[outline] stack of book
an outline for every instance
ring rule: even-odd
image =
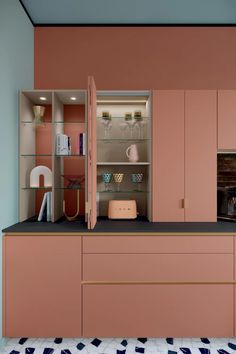
[[[40,211],[38,217],[38,221],[45,221],[49,222],[52,221],[52,211],[51,213],[52,207],[51,208],[52,202],[52,193],[51,191],[49,192],[44,193],[44,195],[41,206]]]

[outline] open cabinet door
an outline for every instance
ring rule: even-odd
[[[96,130],[96,88],[95,83],[93,77],[89,77],[88,80],[88,160],[87,158],[88,164],[87,170],[88,172],[88,178],[87,197],[87,201],[88,229],[93,229],[97,221],[96,195],[97,187],[97,168],[96,164],[97,158],[97,153]]]

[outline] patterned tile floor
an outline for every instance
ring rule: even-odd
[[[0,354],[81,354],[131,354],[133,353],[156,354],[227,354],[236,353],[236,338],[125,338],[111,338],[107,339],[103,338],[71,338],[73,339],[51,338],[44,339],[42,338],[7,338],[3,340],[3,344],[0,350]]]

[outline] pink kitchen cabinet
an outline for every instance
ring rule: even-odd
[[[58,236],[52,236],[44,234],[40,236],[4,236],[3,251],[4,258],[3,263],[3,335],[7,337],[81,337],[81,237],[64,235]]]
[[[83,336],[88,337],[136,337],[205,337],[229,337],[233,336],[233,325],[234,321],[233,306],[233,285],[195,284],[169,284],[165,285],[155,284],[111,284],[107,285],[83,285]]]
[[[236,125],[236,90],[219,90],[218,93],[218,150],[231,150],[236,149],[236,141],[235,137]]]
[[[184,221],[195,222],[193,221],[211,222],[216,221],[217,211],[216,212],[217,202],[216,198],[217,184],[217,99],[215,90],[191,90],[183,91],[179,90],[173,91],[162,91],[156,90],[153,96],[153,216],[153,220],[170,222],[179,221]]]
[[[184,211],[183,207],[184,189],[184,90],[157,90],[153,92],[153,221],[184,221]]]
[[[217,135],[217,124],[216,126],[217,108],[216,91],[212,90],[191,90],[185,92],[185,197],[186,201],[185,208],[185,221],[208,222],[213,222],[217,221],[217,143],[216,139]]]

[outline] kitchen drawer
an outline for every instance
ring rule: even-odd
[[[233,280],[233,270],[234,266],[233,259],[233,255],[229,254],[85,254],[83,257],[83,280],[94,281],[152,281],[228,281]]]
[[[170,236],[166,235],[160,236],[138,236],[140,235],[132,236],[94,236],[83,236],[83,253],[233,253],[233,236],[209,236],[205,235],[195,236],[190,235],[176,236]]]
[[[233,330],[233,285],[83,285],[83,337],[168,337],[231,337],[234,335]]]

